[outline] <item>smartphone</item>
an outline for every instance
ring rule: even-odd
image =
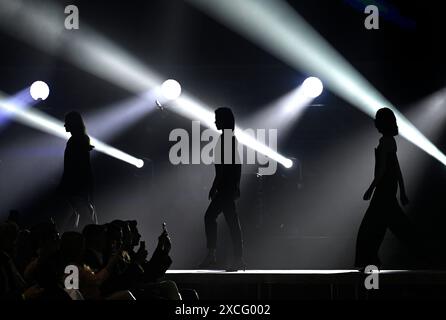
[[[145,241],[140,241],[140,248],[146,249],[145,248]]]

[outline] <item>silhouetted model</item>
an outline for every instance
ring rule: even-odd
[[[242,259],[243,251],[243,247],[241,230],[235,202],[240,196],[241,165],[238,153],[237,141],[234,135],[235,121],[232,111],[228,108],[218,108],[215,112],[216,119],[215,123],[218,130],[222,130],[223,134],[220,136],[214,152],[216,175],[213,184],[209,193],[209,198],[211,202],[205,214],[205,227],[207,242],[208,253],[206,257],[199,267],[202,268],[214,268],[216,264],[217,224],[216,219],[222,211],[229,227],[234,248],[234,259],[232,265],[226,270],[233,271],[246,268]]]
[[[381,108],[376,114],[375,125],[377,129],[382,135],[378,146],[375,150],[375,170],[374,179],[371,185],[364,195],[364,200],[371,200],[370,205],[364,217],[359,230],[357,240],[355,265],[360,268],[364,268],[368,265],[380,266],[380,261],[378,257],[378,252],[386,231],[389,228],[395,236],[406,243],[412,242],[414,235],[412,225],[409,220],[400,207],[396,197],[398,186],[400,190],[400,199],[403,206],[409,203],[406,194],[403,179],[397,156],[397,146],[393,136],[398,135],[398,129],[394,113],[389,108]]]
[[[90,161],[90,152],[94,147],[90,145],[90,139],[86,132],[86,129],[81,115],[74,111],[67,114],[65,118],[65,127],[66,131],[71,133],[71,138],[68,140],[64,156],[64,170],[61,185],[62,191],[66,197],[74,212],[74,226],[77,228],[82,226],[79,225],[80,219],[87,221],[88,219],[96,224],[98,222],[92,201],[93,183],[93,176]]]

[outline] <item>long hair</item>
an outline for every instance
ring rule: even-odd
[[[86,130],[86,128],[84,122],[80,113],[76,111],[72,111],[65,115],[65,123],[69,125],[72,134],[75,135],[79,136],[83,135],[87,135]]]
[[[234,130],[235,126],[235,118],[233,113],[231,109],[226,107],[222,107],[215,110],[215,112],[216,118],[220,119],[224,127],[224,129],[230,129]]]
[[[382,108],[377,111],[375,119],[375,125],[378,131],[384,135],[390,135],[394,136],[398,135],[398,128],[395,115],[393,111],[391,109],[387,108]]]

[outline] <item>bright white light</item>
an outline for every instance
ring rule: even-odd
[[[216,131],[215,122],[215,113],[209,110],[209,108],[189,97],[184,95],[176,101],[174,110],[186,117],[192,120],[199,120],[204,125]],[[244,145],[280,163],[287,168],[291,168],[293,164],[292,160],[285,157],[256,139],[242,130],[242,129],[236,126],[235,133],[239,142]]]
[[[41,81],[36,81],[31,85],[30,90],[30,94],[33,99],[37,101],[38,100],[46,100],[48,97],[50,92],[49,87],[45,82]]]
[[[138,168],[142,168],[144,165],[144,161],[140,159],[141,160],[136,161],[135,166]]]
[[[62,122],[34,109],[25,108],[22,106],[18,106],[2,96],[0,92],[0,109],[4,110],[10,114],[12,118],[22,123],[42,131],[67,140],[71,135],[65,131],[64,125]],[[92,137],[91,138],[91,143],[95,148],[95,150],[131,164],[139,168],[141,168],[144,164],[143,160],[134,157],[108,145]]]
[[[441,162],[446,166],[446,156],[414,126],[387,100],[341,55],[299,15],[295,11],[286,1],[227,0],[223,1],[215,0],[188,0],[223,23],[239,32],[275,56],[298,70],[317,75],[324,79],[324,83],[330,90],[367,114],[373,117],[380,108],[388,107],[394,111],[401,135]]]
[[[182,107],[172,108],[173,111],[178,112],[192,119],[204,121],[208,127],[214,127],[214,113],[207,107],[203,106],[192,98],[182,99],[181,94],[181,86],[177,81],[170,79],[160,86],[161,77],[125,51],[104,37],[84,25],[76,39],[68,36],[63,27],[63,21],[57,13],[61,11],[61,7],[50,2],[44,5],[34,4],[23,4],[16,0],[0,0],[0,26],[7,31],[46,52],[53,54],[59,53],[60,44],[63,43],[70,47],[66,50],[63,50],[64,58],[73,63],[80,68],[134,93],[139,94],[155,87],[159,88],[163,97],[168,100],[178,99],[177,104]],[[265,148],[266,155],[282,164],[285,158],[273,150]],[[261,149],[262,144],[255,143],[254,150]],[[133,165],[140,165],[139,159],[135,163],[134,159],[129,159]],[[45,44],[40,41],[42,34],[46,37]],[[30,125],[37,124],[31,121],[26,123]],[[106,153],[112,151],[106,148]],[[24,22],[27,27],[23,28]]]
[[[309,77],[303,82],[302,86],[303,92],[307,97],[312,98],[316,98],[322,93],[323,89],[323,85],[320,79],[319,79],[315,77]]]
[[[283,163],[283,164],[285,167],[285,168],[289,169],[293,167],[293,161],[289,159],[285,159]]]
[[[279,129],[280,133],[279,139],[285,139],[290,133],[292,128],[296,126],[314,99],[307,96],[303,93],[302,85],[287,93],[278,99],[270,103],[252,115],[247,120],[243,121],[243,126],[249,128]]]
[[[168,100],[176,100],[181,94],[181,86],[176,80],[170,79],[165,81],[162,85],[161,90],[164,97]]]

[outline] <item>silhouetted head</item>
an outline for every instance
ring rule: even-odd
[[[394,114],[392,110],[388,108],[382,108],[377,111],[375,121],[375,125],[378,131],[382,134],[386,136],[394,136],[398,135],[398,128],[395,115]]]
[[[215,123],[218,130],[220,130],[229,129],[234,130],[235,126],[235,120],[234,115],[231,109],[230,108],[222,107],[224,108],[219,108],[215,110],[215,119],[216,117]]]
[[[79,112],[73,111],[66,114],[65,119],[65,130],[73,135],[85,135],[86,133],[86,128],[81,115]]]

